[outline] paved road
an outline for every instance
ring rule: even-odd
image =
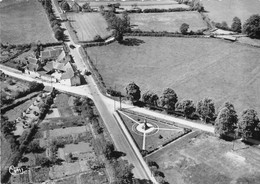
[[[110,134],[113,140],[115,145],[118,150],[123,152],[126,153],[125,159],[130,163],[134,165],[133,173],[136,178],[145,179],[150,179],[147,173],[149,172],[142,167],[144,167],[142,163],[141,164],[140,159],[144,159],[142,157],[140,158],[133,149],[131,144],[129,142],[120,128],[116,119],[114,118],[113,113],[114,113],[113,104],[111,107],[111,103],[106,104],[107,100],[104,100],[105,97],[100,93],[96,85],[92,76],[87,76],[85,77],[88,83],[89,91],[91,91],[92,98]],[[74,49],[70,48],[71,54],[79,70],[84,71],[85,69],[89,70],[87,65],[84,62],[80,54],[79,49],[80,46],[73,42],[72,38],[67,29],[64,33],[68,36],[69,41],[68,44],[72,44],[77,47]],[[53,4],[55,8],[54,9],[57,16],[59,13],[56,6]],[[64,28],[66,28],[64,24],[63,23]]]

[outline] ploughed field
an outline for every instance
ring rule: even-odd
[[[37,0],[29,1],[22,0],[18,1],[10,0],[3,0],[0,4],[0,22],[1,20],[0,33],[1,31],[0,38],[1,42],[6,43],[6,42],[14,44],[19,44],[35,42],[40,41],[43,43],[52,42],[57,42],[53,35],[46,13],[42,6]]]
[[[252,14],[260,14],[260,1],[258,0],[249,0],[251,1],[245,0],[203,0],[200,2],[202,2],[204,6],[206,11],[208,11],[208,14],[212,21],[219,22],[226,21],[230,27],[232,23],[232,19],[236,16],[240,18],[243,24]]]
[[[189,25],[189,30],[195,31],[208,28],[206,24],[202,19],[199,13],[194,11],[195,12],[174,12],[168,13],[170,12],[164,13],[148,13],[138,14],[140,13],[133,14],[129,14],[131,22],[131,26],[132,25],[134,29],[139,29],[143,31],[164,31],[173,32],[177,31],[180,32],[180,26],[184,23],[190,24]]]
[[[180,100],[184,98],[197,101],[205,97],[209,97],[213,98],[218,108],[224,102],[228,100],[234,104],[238,112],[250,107],[260,112],[260,100],[259,96],[260,92],[260,50],[256,48],[220,40],[208,38],[159,38],[137,37],[125,37],[126,41],[121,45],[116,42],[106,46],[86,48],[87,52],[90,56],[102,76],[107,87],[114,87],[125,94],[125,86],[129,83],[133,81],[140,87],[142,93],[151,90],[161,96],[163,89],[168,87],[173,88],[176,92]]]
[[[77,38],[78,36],[79,41],[93,41],[93,40],[96,35],[100,35],[102,38],[106,38],[110,36],[112,33],[112,31],[108,31],[107,28],[108,26],[105,20],[100,13],[83,13],[85,14],[77,13],[67,13],[67,16],[73,28],[76,32]]]

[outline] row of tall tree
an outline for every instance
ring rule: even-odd
[[[118,16],[112,11],[107,11],[107,12],[102,10],[101,13],[104,17],[106,20],[108,24],[108,30],[112,30],[113,31],[113,35],[115,38],[119,43],[123,41],[123,37],[124,33],[130,30],[130,16],[129,18],[127,11],[123,12],[122,17]]]
[[[216,119],[215,124],[215,133],[219,135],[220,138],[224,138],[232,134],[235,136],[233,137],[238,136],[245,140],[249,138],[255,138],[259,139],[260,131],[260,122],[257,113],[254,109],[250,109],[244,110],[239,118],[238,117],[234,107],[232,103],[226,102],[221,108]]]
[[[251,16],[244,22],[243,26],[241,21],[238,17],[234,17],[230,28],[226,21],[220,22],[222,23],[217,23],[213,22],[217,28],[225,30],[233,31],[239,33],[244,33],[248,35],[249,37],[254,38],[260,38],[260,15],[256,14]]]
[[[51,0],[43,0],[45,1],[41,1],[43,6],[45,9],[48,17],[51,24],[52,30],[53,28],[55,38],[60,41],[64,39],[64,32],[62,28],[59,26],[61,25],[60,22],[54,14],[52,6]]]
[[[145,92],[142,96],[142,101],[146,104],[151,108],[162,108],[168,113],[173,113],[177,111],[182,112],[186,118],[191,118],[195,114],[199,115],[200,119],[206,122],[215,121],[216,133],[221,137],[225,137],[231,133],[235,133],[245,139],[252,137],[257,137],[257,134],[260,134],[260,122],[256,111],[252,109],[248,109],[243,112],[240,118],[238,118],[234,107],[231,103],[227,102],[222,106],[218,112],[216,112],[215,104],[213,100],[209,98],[205,98],[201,100],[196,104],[191,100],[185,99],[178,101],[178,97],[175,91],[170,88],[166,88],[160,97],[155,93],[151,91]],[[126,86],[126,90],[127,98],[133,102],[133,104],[137,102],[141,99],[141,91],[139,87],[133,82]]]

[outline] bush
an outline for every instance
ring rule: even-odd
[[[183,23],[180,28],[180,32],[183,34],[187,34],[189,27],[189,25],[185,23]]]
[[[64,34],[62,30],[58,29],[55,31],[55,38],[58,40],[63,40],[64,38]]]
[[[95,42],[100,42],[104,41],[100,35],[96,35],[93,40]]]

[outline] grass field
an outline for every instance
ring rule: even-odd
[[[5,43],[5,42],[17,44],[36,42],[39,40],[43,43],[50,42],[56,42],[56,39],[54,37],[48,21],[47,16],[41,4],[37,0],[29,1],[22,0],[18,3],[11,0],[4,0],[1,4],[0,12],[1,26],[0,33],[1,42]]]
[[[152,31],[150,30],[159,31],[166,31],[171,32],[180,31],[180,26],[184,23],[190,24],[189,25],[189,30],[195,31],[208,28],[207,27],[207,26],[203,20],[198,12],[170,12],[172,13],[167,12],[169,13],[155,13],[135,14],[130,14],[131,25],[136,29],[139,29],[143,31]]]
[[[230,26],[232,22],[232,19],[236,16],[240,18],[243,24],[252,14],[260,14],[260,1],[258,0],[250,0],[250,2],[246,0],[221,0],[223,1],[217,0],[202,0],[202,2],[205,8],[208,12],[208,14],[212,21],[219,22],[226,21],[229,25]]]
[[[202,184],[207,183],[216,184],[239,183],[258,184],[260,177],[260,154],[259,149],[249,147],[240,142],[235,143],[234,151],[232,151],[233,143],[224,141],[212,136],[209,136],[203,133],[194,138],[194,136],[198,133],[194,132],[176,142],[149,156],[147,160],[152,160],[156,162],[165,175],[167,181],[171,184],[175,183],[188,184]]]
[[[67,16],[68,18],[71,22],[72,27],[75,29],[77,33],[76,33],[79,40],[80,41],[93,41],[93,40],[96,35],[99,35],[103,38],[105,38],[111,35],[112,33],[112,31],[108,31],[107,28],[107,24],[105,20],[100,13],[83,13],[85,14],[77,13],[68,13]]]
[[[260,58],[260,49],[241,45],[225,41],[214,39],[190,38],[158,38],[136,37],[128,37],[128,42],[124,44],[113,43],[107,46],[87,48],[87,52],[95,63],[107,86],[115,87],[125,93],[125,86],[133,81],[141,88],[142,94],[148,90],[152,90],[161,95],[164,88],[170,87],[174,89],[179,97],[179,100],[188,98],[197,101],[205,97],[212,97],[216,103],[217,107],[227,100],[231,101],[239,113],[244,109],[250,107],[260,112],[260,100],[259,96],[260,92],[260,62],[258,58]]]

